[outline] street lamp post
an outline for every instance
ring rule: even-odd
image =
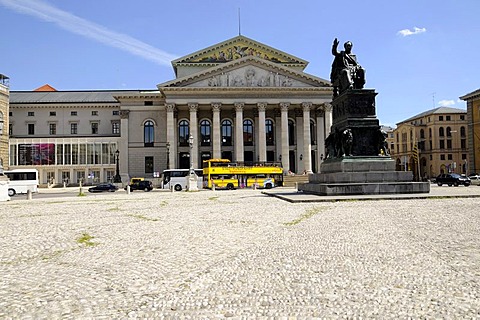
[[[192,135],[190,134],[189,138],[190,154],[190,165],[188,183],[187,188],[188,186],[188,191],[198,191],[198,187],[197,183],[198,179],[195,173],[193,163],[193,151],[194,139]]]
[[[120,183],[122,182],[119,170],[119,150],[116,150],[115,154],[116,156],[116,173],[113,180],[114,183]]]

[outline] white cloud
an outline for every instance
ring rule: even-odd
[[[442,100],[438,102],[438,105],[441,107],[450,107],[455,105],[455,101],[453,100]]]
[[[156,48],[127,35],[108,30],[107,28],[74,15],[65,11],[59,9],[39,0],[0,0],[0,4],[19,13],[33,16],[45,21],[51,22],[68,31],[94,40],[106,45],[117,48],[164,66],[171,66],[171,61],[178,57]]]
[[[418,34],[423,33],[427,31],[426,28],[422,28],[414,27],[413,30],[407,29],[400,30],[397,34],[406,37],[404,36],[409,36]]]

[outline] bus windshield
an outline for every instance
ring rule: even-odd
[[[188,169],[167,169],[162,172],[161,182],[161,187],[164,189],[172,189],[172,188],[176,191],[180,191],[187,188],[188,181],[190,170]],[[203,170],[199,169],[193,169],[197,177],[197,181],[198,188],[203,188]]]
[[[282,185],[283,181],[283,170],[280,163],[270,162],[255,163],[247,166],[240,163],[233,163],[226,159],[210,159],[203,162],[204,186],[206,188],[211,188],[215,185],[215,188],[230,189],[245,188],[249,187],[254,188],[271,188]]]
[[[8,195],[13,196],[16,194],[20,194],[27,193],[29,189],[32,192],[38,192],[39,179],[38,176],[38,170],[34,169],[15,169],[8,171],[4,171],[4,173],[10,180],[8,186]]]

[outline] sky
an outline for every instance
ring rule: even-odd
[[[344,42],[351,41],[359,63],[366,71],[366,88],[375,89],[378,94],[376,100],[377,115],[381,124],[392,126],[419,113],[442,106],[466,109],[466,103],[458,98],[480,88],[479,74],[480,62],[479,20],[480,0],[410,0],[396,1],[374,0],[346,0],[342,1],[306,0],[287,1],[283,0],[177,0],[173,1],[143,0],[132,1],[122,0],[0,0],[0,19],[2,27],[0,39],[0,73],[10,77],[10,90],[33,90],[47,83],[58,90],[120,90],[137,89],[156,90],[156,85],[176,78],[170,61],[242,34],[259,42],[310,62],[304,72],[329,80],[332,61],[331,47],[335,37],[340,41],[339,50]]]

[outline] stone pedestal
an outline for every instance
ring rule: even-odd
[[[428,193],[431,185],[427,182],[413,182],[413,172],[395,171],[395,161],[388,156],[380,156],[380,150],[385,140],[380,130],[380,125],[375,113],[375,91],[368,89],[352,89],[344,92],[332,101],[333,113],[333,120],[329,144],[335,149],[320,166],[321,173],[309,175],[309,182],[298,186],[298,190],[307,193],[322,195],[360,195],[414,193]],[[347,129],[351,132],[353,140],[347,146],[341,134]]]

